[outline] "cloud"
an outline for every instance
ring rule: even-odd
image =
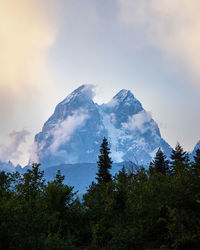
[[[70,140],[71,136],[75,131],[75,130],[81,126],[83,126],[86,120],[89,116],[88,116],[87,112],[82,109],[78,109],[80,110],[75,111],[72,115],[68,116],[67,119],[56,125],[56,127],[52,129],[51,134],[52,136],[53,134],[53,141],[49,149],[52,154],[56,154],[58,153],[60,154],[62,152],[59,152],[59,147],[63,145]],[[66,150],[65,153],[66,155]]]
[[[127,123],[123,123],[121,124],[123,128],[131,131],[138,130],[142,133],[145,133],[147,129],[151,128],[150,126],[146,127],[145,124],[148,123],[152,120],[152,117],[150,112],[142,111],[141,112],[132,116],[129,116],[128,121]]]
[[[97,86],[93,84],[88,84],[84,85],[84,86],[81,92],[84,93],[85,97],[86,95],[88,99],[93,99],[96,94],[96,92],[95,91]]]
[[[1,24],[0,29],[0,35],[1,39],[0,46],[0,86],[10,87],[16,91],[25,85],[31,84],[35,84],[36,75],[41,74],[44,69],[46,61],[47,51],[53,44],[55,40],[55,27],[50,19],[48,10],[46,10],[43,4],[38,0],[0,0],[0,20]]]
[[[200,37],[199,33],[200,27],[200,17],[199,13],[200,5],[200,0],[161,0],[142,0],[138,1],[128,0],[119,0],[120,12],[121,20],[132,27],[133,31],[141,34],[145,42],[154,46],[162,51],[164,55],[185,67],[191,74],[194,77],[193,82],[197,87],[200,87],[199,81],[200,79],[199,63],[200,51]]]
[[[49,53],[56,40],[56,32],[59,21],[58,14],[60,1],[54,0],[0,0],[0,89],[0,115],[2,123],[0,127],[0,139],[2,144],[6,144],[8,140],[6,136],[13,128],[19,131],[25,126],[34,133],[38,130],[42,123],[46,104],[51,105],[53,97],[57,94],[56,86],[54,82],[54,77],[48,63],[48,59]],[[28,158],[28,153],[24,153],[25,156],[21,159],[24,165]],[[32,144],[33,135],[26,139]],[[26,120],[24,120],[24,114],[26,114]],[[41,106],[41,99],[43,104]],[[48,92],[48,94],[43,94]]]
[[[41,141],[43,142],[37,143],[35,142],[31,149],[30,153],[30,157],[29,164],[40,161],[39,159],[41,155],[43,148],[45,148],[44,150],[44,154],[47,155],[52,155],[60,157],[67,160],[68,161],[72,162],[76,162],[77,157],[73,152],[71,153],[61,148],[66,143],[70,141],[71,137],[77,129],[84,125],[86,121],[89,117],[87,111],[82,108],[80,108],[72,113],[72,115],[70,115],[64,120],[57,123],[49,132],[47,136],[48,138],[52,138],[51,144],[46,149],[46,141]]]
[[[37,108],[38,103],[38,99],[43,98],[43,103],[47,98],[51,98],[56,92],[55,84],[53,82],[53,77],[50,69],[48,65],[48,53],[56,39],[56,29],[57,23],[56,18],[56,14],[53,15],[52,12],[53,6],[57,13],[56,0],[49,0],[47,6],[47,0],[1,0],[0,3],[0,86],[0,116],[4,122],[4,126],[6,127],[11,126],[13,117],[23,109],[24,110],[30,108]],[[1,133],[7,134],[9,130],[4,129]],[[15,125],[19,123],[18,118],[15,118]],[[48,89],[48,95],[44,96],[44,92]],[[16,125],[15,128],[20,129]],[[28,125],[26,123],[23,127]]]
[[[44,141],[39,144],[33,143],[31,146],[29,151],[30,155],[28,164],[31,165],[33,164],[31,163],[39,163],[38,151],[39,153],[41,149],[42,150],[45,145],[45,142]]]
[[[20,149],[21,145],[26,142],[26,138],[30,133],[27,131],[23,129],[22,131],[14,131],[11,133],[9,135],[10,142],[9,145],[0,145],[0,159],[1,161],[18,160],[23,153]]]
[[[118,101],[116,99],[112,98],[109,102],[105,104],[106,107],[111,108],[115,107],[118,103]]]

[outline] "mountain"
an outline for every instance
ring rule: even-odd
[[[42,131],[35,136],[35,150],[34,154],[35,158],[32,160],[39,162],[44,166],[49,166],[70,163],[69,164],[87,162],[92,163],[96,162],[96,158],[99,151],[99,145],[103,137],[108,135],[103,125],[102,118],[100,114],[98,105],[93,102],[93,93],[90,85],[83,85],[77,89],[61,102],[57,105],[53,114],[44,125]]]
[[[53,166],[49,167],[44,170],[44,176],[46,180],[51,181],[55,178],[57,171],[60,170],[62,175],[66,176],[65,177],[64,183],[68,185],[73,186],[75,191],[78,191],[79,195],[85,193],[87,189],[92,182],[93,181],[95,181],[95,176],[98,170],[97,164],[95,163],[79,163],[75,164],[64,164],[57,166]],[[113,176],[121,170],[123,166],[123,163],[114,163],[110,172]],[[137,168],[134,164],[130,164],[129,162],[126,163],[126,169],[132,171],[133,169],[137,169]]]
[[[21,172],[22,168],[20,165],[15,166],[11,161],[5,162],[0,160],[0,171],[10,172],[14,172],[17,171]]]
[[[192,158],[191,156],[192,160],[194,156],[195,156],[197,148],[198,149],[200,149],[200,139],[195,146],[192,152],[191,153]]]
[[[118,161],[129,160],[134,162],[139,165],[144,165],[148,164],[155,155],[155,154],[160,146],[166,155],[170,155],[171,151],[171,147],[162,138],[157,124],[152,118],[150,113],[144,110],[141,103],[139,102],[129,90],[121,90],[118,94],[114,96],[112,100],[107,104],[101,105],[103,123],[105,127],[108,132],[108,136],[111,141],[111,150],[113,154],[114,159]]]
[[[166,155],[170,155],[171,151],[171,147],[167,143],[161,136],[158,126],[152,118],[150,113],[144,110],[141,103],[135,98],[131,91],[123,89],[118,94],[113,97],[111,101],[105,104],[99,105],[93,101],[94,94],[92,85],[83,85],[75,90],[60,103],[57,105],[53,114],[45,123],[41,132],[35,136],[35,148],[30,161],[40,162],[44,168],[63,164],[92,163],[96,163],[99,152],[100,145],[104,136],[108,138],[110,145],[112,154],[111,156],[114,162],[132,161],[137,164],[141,164],[145,165],[149,163],[160,146]]]

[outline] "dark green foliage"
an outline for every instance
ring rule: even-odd
[[[169,174],[170,170],[169,169],[169,163],[167,159],[166,161],[166,156],[165,156],[160,148],[159,148],[156,154],[155,159],[151,162],[150,167],[152,168],[157,172],[164,174],[164,175]]]
[[[175,148],[172,152],[172,153],[171,157],[172,161],[173,164],[180,163],[184,162],[186,159],[186,153],[187,152],[183,151],[183,149],[179,143],[178,142]]]
[[[178,142],[174,150],[172,151],[171,158],[171,174],[176,176],[183,173],[185,170],[186,172],[189,166],[189,157],[188,155],[183,149],[179,143]]]
[[[101,154],[107,157],[99,157],[100,167],[106,166],[107,172],[100,171],[98,176],[97,183],[93,182],[80,201],[72,188],[63,183],[64,178],[59,171],[52,182],[46,183],[37,163],[22,176],[18,173],[10,174],[0,171],[0,249],[13,250],[23,249],[38,250],[53,250],[114,249],[129,250],[158,249],[162,246],[172,249],[181,250],[199,249],[200,241],[200,150],[197,150],[194,161],[190,163],[187,155],[179,144],[172,153],[171,166],[173,172],[169,174],[167,160],[161,150],[157,152],[156,156],[149,169],[139,168],[124,168],[112,178],[109,172],[111,164],[108,145],[106,139],[102,143]]]
[[[100,185],[100,183],[105,183],[111,181],[112,178],[109,170],[111,169],[112,160],[111,159],[109,156],[110,152],[110,150],[108,146],[108,142],[106,138],[104,136],[101,146],[100,151],[100,155],[98,156],[99,160],[97,163],[99,167],[96,179]]]
[[[22,177],[17,173],[10,175],[3,172],[0,173],[0,190],[1,194],[0,201],[0,249],[56,249],[70,249],[70,247],[77,247],[86,241],[84,237],[86,233],[82,230],[80,230],[80,225],[86,222],[84,209],[76,197],[76,193],[73,193],[73,188],[63,184],[64,177],[58,172],[54,180],[46,184],[42,173],[39,169],[39,164],[33,164],[32,169],[27,171]]]

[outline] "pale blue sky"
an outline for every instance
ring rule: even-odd
[[[178,140],[186,150],[191,150],[200,138],[200,80],[199,67],[200,47],[199,38],[200,18],[198,12],[200,4],[197,0],[190,1],[168,0],[161,1],[155,0],[141,0],[140,2],[132,0],[44,0],[42,4],[39,0],[14,0],[9,14],[2,16],[6,28],[15,30],[14,34],[0,30],[4,38],[5,44],[0,50],[4,56],[0,63],[4,67],[0,74],[1,102],[0,112],[1,118],[0,137],[2,142],[0,146],[0,157],[2,156],[1,149],[4,144],[8,144],[8,134],[14,130],[19,131],[26,128],[30,133],[26,143],[21,144],[19,148],[24,153],[11,156],[13,161],[23,163],[27,161],[34,134],[40,131],[43,124],[53,112],[55,105],[81,84],[98,84],[96,101],[101,103],[107,101],[122,88],[130,89],[137,99],[141,101],[145,109],[152,112],[153,117],[159,125],[162,135],[171,146],[175,146]],[[12,16],[13,12],[22,18],[16,22]],[[9,1],[2,0],[2,9],[6,8]],[[16,71],[9,72],[11,64],[16,65]],[[21,37],[19,44],[15,42]]]

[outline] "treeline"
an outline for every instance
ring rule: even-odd
[[[162,247],[185,250],[200,249],[200,150],[197,150],[194,159],[191,163],[188,154],[183,151],[182,147],[178,144],[172,154],[169,162],[160,148],[147,170],[141,167],[137,169],[125,166],[117,175],[111,176],[110,171],[112,163],[110,152],[107,140],[104,138],[100,150],[99,159],[97,163],[99,167],[95,182],[90,185],[86,193],[80,199],[70,186],[63,184],[64,177],[59,171],[52,182],[45,182],[44,173],[40,171],[39,164],[33,164],[32,169],[28,170],[25,174],[0,172],[0,249],[46,250],[95,249],[139,249],[153,249]]]

